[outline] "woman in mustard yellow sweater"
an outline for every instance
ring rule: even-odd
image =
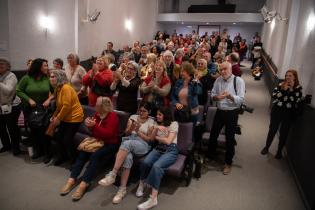
[[[56,101],[56,110],[53,115],[51,122],[54,126],[59,126],[56,136],[57,143],[58,147],[58,156],[54,164],[55,165],[60,165],[65,161],[67,157],[71,160],[75,160],[75,154],[76,150],[75,146],[73,142],[73,138],[83,120],[84,114],[77,94],[75,90],[71,86],[68,82],[65,72],[61,70],[52,70],[50,73],[50,83],[55,89],[54,94]]]

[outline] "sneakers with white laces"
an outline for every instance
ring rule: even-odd
[[[127,193],[126,187],[120,187],[118,191],[114,197],[112,201],[115,205],[116,204],[120,203]]]
[[[139,184],[139,185],[136,192],[136,196],[138,197],[142,197],[144,193],[144,183],[140,181]]]
[[[150,195],[150,198],[145,202],[139,205],[138,204],[138,208],[137,206],[138,210],[147,210],[152,208],[156,206],[157,206],[158,203],[157,198],[152,198]]]
[[[105,177],[98,182],[98,184],[99,184],[106,187],[107,186],[111,185],[111,184],[115,183],[116,175],[117,174],[111,171],[105,176]]]

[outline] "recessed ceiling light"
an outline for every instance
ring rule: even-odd
[[[205,23],[208,25],[209,25],[209,22]]]
[[[233,22],[233,26],[234,25],[237,23]]]

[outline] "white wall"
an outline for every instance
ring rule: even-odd
[[[236,4],[236,11],[234,12],[256,12],[262,7],[265,0],[227,0],[226,3],[235,4]],[[192,5],[217,5],[219,1],[215,0],[179,0],[179,12],[186,12],[188,11],[188,7]],[[165,0],[168,1],[170,0]]]
[[[103,0],[90,0],[90,9],[92,12],[96,8],[102,12],[97,22],[93,24],[91,23],[79,23],[79,55],[83,58],[87,58],[93,55],[99,55],[106,45],[107,41],[112,41],[114,44],[114,49],[120,48],[125,44],[131,44],[137,40],[143,42],[152,40],[156,32],[156,24],[157,2],[156,0],[133,0],[132,4],[127,0],[117,0],[113,1],[109,4],[105,4]],[[79,10],[79,18],[85,17],[86,5],[86,0],[80,1]],[[125,19],[129,18],[133,21],[134,29],[130,32],[125,29]]]
[[[312,105],[315,106],[315,63],[315,28],[308,30],[307,23],[311,15],[315,18],[315,4],[314,0],[294,0],[295,2],[279,0],[275,1],[268,0],[267,5],[271,10],[275,9],[281,12],[281,15],[288,17],[290,21],[297,24],[293,27],[290,23],[286,24],[282,22],[276,22],[274,29],[273,31],[270,24],[264,24],[263,35],[263,43],[266,51],[273,59],[278,68],[278,76],[282,78],[284,77],[286,71],[290,68],[296,69],[298,72],[300,81],[303,88],[304,94],[309,94],[313,95]],[[287,46],[291,44],[294,46],[289,47]],[[286,11],[287,15],[283,15]],[[313,25],[315,25],[315,21],[313,21]],[[290,33],[290,36],[286,35]]]
[[[96,23],[82,23],[81,19],[86,17],[86,8],[87,0],[31,0],[25,1],[15,0],[1,1],[0,8],[0,21],[1,29],[5,29],[5,25],[9,25],[8,30],[1,30],[0,35],[0,55],[2,55],[1,50],[1,41],[3,40],[10,44],[7,53],[12,65],[12,69],[18,70],[26,68],[26,59],[41,57],[48,59],[51,67],[52,65],[52,60],[57,57],[62,58],[66,63],[66,55],[77,50],[81,60],[86,59],[93,55],[98,56],[108,41],[112,41],[116,49],[121,47],[124,44],[130,44],[137,40],[144,42],[152,39],[156,31],[156,20],[157,0],[134,0],[131,5],[129,0],[118,0],[109,2],[102,0],[90,0],[90,12],[93,12],[96,8],[101,11],[101,15]],[[47,35],[39,25],[38,20],[39,16],[43,14],[53,16],[55,23],[55,29],[48,31]],[[129,17],[135,25],[131,33],[125,29],[124,22]],[[6,18],[5,3],[8,3],[8,18]],[[78,4],[76,9],[76,1]]]
[[[240,25],[220,25],[220,27],[221,33],[225,28],[228,29],[228,35],[229,33],[232,40],[237,32],[241,33],[242,38],[244,38],[249,42],[253,36],[255,32],[257,32],[261,33],[262,29],[262,25],[260,24],[251,25],[249,24],[244,24]],[[163,31],[167,31],[170,35],[171,34],[173,33],[175,28],[178,34],[188,34],[192,32],[192,30],[198,30],[198,25],[189,25],[193,27],[191,28],[187,28],[187,25],[177,24],[164,24],[160,23],[159,26],[159,30]]]
[[[10,58],[13,69],[25,69],[27,59],[41,57],[48,59],[50,62],[50,66],[53,59],[59,57],[65,59],[67,54],[74,51],[74,0],[56,0],[52,1],[46,0],[30,0],[26,1],[14,0],[9,0],[9,19],[10,51]],[[48,32],[46,37],[43,29],[39,27],[38,21],[39,15],[50,15],[54,17],[55,23],[55,29]]]
[[[1,0],[0,3],[0,29],[1,27],[0,34],[0,57],[9,58],[9,29],[8,10],[8,0]]]

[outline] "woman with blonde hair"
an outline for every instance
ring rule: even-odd
[[[110,87],[113,81],[113,72],[109,69],[110,59],[107,54],[106,56],[99,57],[93,65],[92,69],[88,71],[88,72],[83,78],[83,84],[88,87],[89,87],[89,92],[88,97],[90,106],[95,106],[97,98],[100,96],[112,97],[112,92],[110,89]]]
[[[55,165],[59,165],[65,161],[68,156],[70,160],[74,160],[75,156],[75,145],[73,141],[73,138],[83,120],[84,114],[77,94],[73,87],[69,84],[67,79],[66,74],[63,70],[51,70],[50,75],[50,82],[51,86],[55,89],[54,94],[56,101],[56,109],[51,119],[51,127],[55,127],[59,126],[56,136],[57,143],[58,147],[58,156],[54,164]]]
[[[146,65],[142,67],[139,73],[141,81],[142,80],[143,80],[149,76],[151,76],[154,70],[154,66],[157,59],[157,56],[155,54],[151,53],[150,53],[148,54],[147,55],[147,61]]]
[[[158,61],[155,63],[154,70],[152,76],[148,76],[141,85],[140,90],[144,95],[144,100],[148,102],[152,103],[155,109],[158,107],[163,106],[168,106],[170,102],[169,98],[169,94],[171,89],[171,82],[168,76],[167,77],[166,67],[165,63],[162,61]],[[153,114],[155,114],[154,111],[157,111],[153,109]]]
[[[299,82],[297,71],[291,69],[286,72],[285,76],[285,80],[282,82],[274,89],[272,94],[273,104],[271,112],[270,124],[265,147],[262,149],[261,154],[264,155],[268,153],[273,140],[276,133],[280,126],[280,132],[278,148],[275,158],[280,160],[282,157],[282,150],[285,145],[290,129],[292,121],[295,117],[296,111],[301,101],[302,95],[302,88]]]
[[[71,172],[70,177],[60,191],[60,195],[64,196],[70,192],[77,184],[78,178],[86,162],[89,161],[89,163],[84,172],[80,183],[78,188],[74,194],[71,196],[74,201],[80,200],[86,191],[91,182],[95,176],[98,165],[101,159],[105,156],[109,155],[113,153],[117,147],[118,141],[119,126],[119,122],[118,117],[114,111],[113,113],[113,106],[110,98],[101,96],[97,98],[96,105],[96,112],[93,118],[85,118],[85,124],[91,132],[91,137],[95,138],[96,140],[104,143],[104,146],[100,147],[100,148],[93,152],[80,151],[75,163],[72,168]]]
[[[67,56],[67,60],[68,64],[65,66],[65,70],[67,78],[69,82],[74,89],[78,95],[81,103],[84,104],[88,103],[87,102],[86,99],[86,88],[83,86],[82,81],[83,76],[86,74],[86,70],[79,64],[80,62],[79,56],[73,53],[72,53]]]

